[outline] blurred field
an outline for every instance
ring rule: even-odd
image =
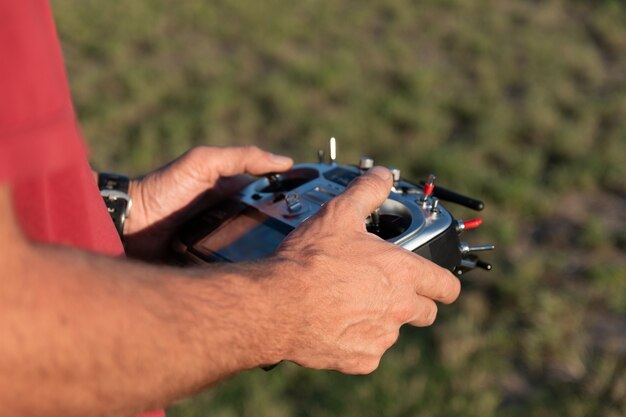
[[[433,170],[442,184],[486,199],[485,227],[467,237],[474,243],[496,242],[492,273],[475,272],[464,279],[464,294],[455,305],[441,308],[438,322],[430,329],[404,329],[398,344],[384,357],[380,369],[367,377],[353,377],[283,365],[271,372],[252,371],[170,409],[170,416],[513,416],[626,416],[626,5],[623,1],[439,0],[433,2],[353,0],[331,2],[271,0],[155,1],[53,0],[78,113],[91,147],[94,167],[138,174],[153,168],[197,144],[254,144],[310,162],[331,135],[339,138],[340,162],[351,163],[365,153],[382,163],[400,167],[408,178],[418,179]],[[461,218],[469,212],[452,208]]]

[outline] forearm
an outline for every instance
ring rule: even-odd
[[[389,171],[376,167],[359,177],[343,192],[287,236],[273,258],[254,264],[220,265],[207,270],[183,270],[132,263],[61,248],[35,245],[22,239],[12,215],[7,189],[0,187],[0,284],[0,405],[6,415],[39,416],[129,415],[134,411],[158,407],[244,369],[285,359],[312,368],[333,369],[348,373],[368,373],[376,369],[383,353],[396,341],[401,324],[424,326],[432,324],[438,310],[434,300],[448,303],[459,297],[460,281],[441,267],[365,231],[364,219],[387,199],[393,182]]]
[[[73,250],[25,243],[9,264],[10,277],[3,277],[0,295],[0,401],[6,413],[12,415],[82,416],[87,415],[123,415],[161,406],[239,371],[278,359],[279,353],[261,342],[269,316],[269,307],[265,301],[263,277],[250,275],[246,266],[224,266],[210,270],[188,270],[160,268],[97,256]]]

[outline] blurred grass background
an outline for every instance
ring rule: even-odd
[[[378,163],[399,166],[407,178],[418,179],[432,171],[439,175],[440,184],[486,200],[485,225],[467,238],[473,243],[496,242],[493,273],[475,272],[464,279],[464,293],[455,305],[442,308],[437,324],[430,329],[406,329],[373,375],[357,377],[307,370],[284,364],[269,373],[253,370],[168,410],[170,416],[621,416],[626,415],[626,3],[622,1],[529,0],[341,1],[234,0],[134,1],[53,0],[75,102],[95,167],[134,174],[146,172],[198,144],[226,145],[251,143],[292,156],[298,161],[312,161],[331,135],[339,139],[339,162],[354,163],[360,155],[372,155]],[[459,218],[472,213],[453,207]]]

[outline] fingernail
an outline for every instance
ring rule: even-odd
[[[381,178],[384,180],[388,180],[391,176],[391,175],[390,171],[386,168],[379,166],[378,166],[371,168],[368,172]]]
[[[293,160],[290,158],[285,156],[273,154],[272,153],[270,158],[273,164],[280,165],[292,164]]]

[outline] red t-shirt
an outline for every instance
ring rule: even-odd
[[[48,0],[0,0],[0,182],[9,185],[20,224],[27,235],[35,241],[67,245],[112,256],[123,255],[123,247],[105,207],[89,167],[85,149],[75,118],[65,74],[61,51]],[[162,411],[143,416],[164,416]]]

